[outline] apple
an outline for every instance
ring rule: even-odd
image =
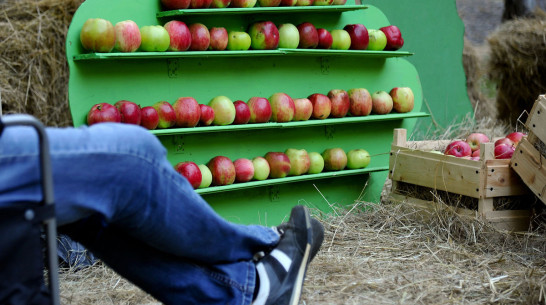
[[[348,161],[347,156],[344,150],[340,148],[329,148],[323,151],[322,156],[324,160],[324,168],[327,170],[341,170],[345,168]]]
[[[213,8],[226,8],[230,5],[231,1],[232,0],[212,0],[210,7]]]
[[[275,93],[269,98],[269,102],[271,106],[271,120],[275,122],[289,122],[293,119],[295,111],[295,106],[293,100],[289,95],[285,93],[279,92],[280,93]]]
[[[494,152],[495,159],[511,159],[515,150],[515,147],[511,145],[507,144],[500,144],[496,146],[495,145]]]
[[[214,115],[213,125],[218,125],[220,126],[232,124],[235,119],[236,114],[236,110],[234,104],[228,97],[224,96],[217,96],[210,100],[208,104],[214,111],[215,117]]]
[[[318,43],[317,48],[324,49],[330,49],[332,45],[333,41],[333,39],[331,33],[327,30],[323,28],[318,28],[317,31],[319,40]]]
[[[191,0],[161,0],[161,2],[163,6],[164,9],[169,10],[187,9],[190,5]]]
[[[316,152],[309,152],[310,166],[308,172],[308,174],[317,174],[322,172],[324,168],[324,159],[320,153]]]
[[[393,100],[389,93],[385,91],[376,91],[371,95],[372,101],[372,112],[376,114],[387,114],[391,112],[393,108]]]
[[[331,110],[330,117],[338,118],[345,117],[349,111],[350,105],[349,95],[346,90],[340,89],[333,89],[328,92],[328,96],[331,102]]]
[[[171,51],[185,51],[189,49],[192,40],[191,33],[188,27],[184,22],[176,20],[168,21],[164,26],[168,33],[170,38],[170,42],[168,50]]]
[[[190,24],[189,28],[191,35],[191,42],[189,50],[196,51],[204,51],[208,49],[210,44],[210,33],[208,29],[204,24],[200,23],[194,23]]]
[[[263,157],[259,156],[252,158],[252,161],[254,169],[254,174],[253,179],[256,180],[260,181],[264,180],[268,178],[270,173],[270,167],[268,161]]]
[[[199,104],[201,114],[200,116],[200,120],[199,124],[202,126],[208,126],[212,124],[214,119],[214,110],[213,108],[209,106],[204,104]]]
[[[289,148],[284,152],[288,157],[290,161],[290,170],[289,175],[296,176],[302,175],[307,173],[309,169],[310,165],[310,161],[309,156],[306,150],[302,149]]]
[[[304,121],[309,120],[313,112],[313,105],[309,99],[307,98],[298,98],[293,100],[295,108],[294,117],[293,116],[293,121]]]
[[[324,119],[328,118],[331,112],[331,102],[329,97],[323,94],[317,93],[313,94],[311,94],[308,98],[311,102],[313,106],[312,118],[317,119]]]
[[[227,30],[223,27],[212,27],[209,32],[210,36],[210,40],[209,47],[210,50],[221,51],[225,50],[227,48],[228,40],[228,34]]]
[[[90,126],[97,123],[104,122],[121,122],[121,116],[117,108],[111,104],[105,103],[94,104],[90,110],[87,115],[87,124]]]
[[[280,6],[295,6],[298,0],[281,0]]]
[[[149,26],[144,26],[140,28],[141,36],[141,44],[140,48],[142,51],[155,52],[162,52],[167,51],[170,45],[170,37],[168,32],[163,26],[159,25],[151,25]]]
[[[468,159],[475,161],[479,161],[480,159],[480,157],[478,156],[472,156]]]
[[[228,37],[228,41],[227,48],[228,50],[239,51],[244,51],[249,49],[251,45],[251,38],[249,34],[245,32],[237,31],[230,31]]]
[[[471,157],[478,157],[479,159],[480,155],[480,149],[478,149],[476,150],[471,153]]]
[[[269,122],[272,114],[272,109],[270,104],[267,98],[259,97],[251,97],[247,102],[250,112],[250,116],[249,123],[264,123]]]
[[[115,31],[114,27],[110,21],[104,19],[98,18],[90,18],[85,21],[80,32],[80,40],[83,47],[86,50],[94,52],[109,52],[113,50],[115,45],[116,40]]]
[[[238,100],[234,102],[234,104],[236,112],[235,118],[233,122],[233,124],[246,124],[249,122],[250,118],[251,115],[249,106],[248,106],[244,101]]]
[[[390,94],[393,100],[393,108],[396,112],[401,113],[406,113],[412,111],[414,107],[414,95],[412,89],[408,87],[396,87],[390,90]]]
[[[299,34],[300,39],[298,47],[301,48],[316,48],[318,45],[319,39],[318,32],[316,28],[312,23],[308,22],[303,22],[305,23],[300,23],[297,27]]]
[[[140,106],[133,102],[125,100],[120,100],[113,105],[118,109],[121,116],[121,123],[140,125],[141,121],[141,110]]]
[[[404,41],[400,30],[397,26],[393,25],[389,25],[391,26],[381,27],[380,30],[385,33],[387,41],[386,45],[385,50],[389,50],[394,51],[399,49],[404,45]]]
[[[212,176],[212,185],[220,186],[233,184],[236,178],[236,174],[235,167],[232,161],[228,157],[222,156],[216,156],[210,160],[207,164],[211,172]]]
[[[314,2],[314,0],[297,0],[296,5],[297,6],[312,6]]]
[[[154,107],[150,106],[146,106],[141,109],[141,121],[140,125],[149,130],[153,130],[157,128],[159,121],[159,117],[158,113]]]
[[[191,186],[195,189],[199,188],[201,184],[202,180],[202,175],[201,171],[199,167],[196,163],[189,161],[183,161],[185,162],[180,162],[175,165],[175,170],[187,179]]]
[[[373,104],[371,96],[367,89],[363,88],[353,88],[348,91],[349,98],[350,104],[349,113],[353,116],[366,116],[370,114],[372,110]]]
[[[281,1],[282,0],[258,0],[258,2],[259,6],[264,7],[276,7],[280,5]]]
[[[232,0],[230,6],[230,7],[241,8],[251,8],[255,6],[257,2],[257,0]]]
[[[314,0],[313,5],[316,6],[325,6],[332,5],[334,0]]]
[[[270,171],[269,178],[283,178],[287,176],[290,172],[291,166],[290,160],[286,154],[282,152],[268,152],[264,157],[267,161],[270,167]]]
[[[352,169],[359,169],[364,168],[368,166],[371,160],[371,156],[370,156],[369,152],[363,149],[352,149],[347,152],[347,168]]]
[[[212,2],[212,0],[191,0],[189,7],[191,9],[199,9],[208,8],[211,6]]]
[[[448,144],[444,152],[444,155],[451,155],[457,157],[464,157],[471,156],[472,152],[470,145],[466,142],[461,140],[455,140]]]
[[[238,182],[247,182],[253,179],[254,175],[254,167],[253,162],[249,159],[245,158],[241,158],[236,160],[233,162],[235,168],[236,176],[235,181]]]
[[[340,29],[335,29],[331,31],[332,38],[332,42],[331,49],[340,50],[347,50],[350,48],[351,44],[351,38],[349,34],[346,30]]]
[[[513,146],[517,146],[521,139],[526,136],[526,134],[521,132],[513,132],[509,134],[505,137],[509,139],[514,143]]]
[[[387,44],[387,38],[384,32],[380,30],[376,29],[369,29],[368,31],[369,39],[369,43],[367,49],[368,50],[379,51],[384,50]]]
[[[279,43],[279,33],[278,29],[274,23],[270,21],[263,21],[259,22],[256,22],[250,25],[248,32],[251,38],[251,47],[256,50],[272,50],[277,48]]]
[[[482,133],[471,133],[471,134],[467,136],[466,141],[470,146],[472,151],[473,152],[480,149],[481,142],[482,143],[486,143],[490,142],[489,137]]]
[[[171,104],[165,101],[160,101],[155,103],[152,107],[157,111],[159,117],[159,121],[157,127],[158,128],[163,129],[173,127],[176,123],[176,114],[174,109]]]
[[[195,127],[199,123],[201,114],[201,109],[198,102],[192,97],[179,97],[172,106],[175,112],[176,118],[176,127]]]
[[[141,41],[141,37],[140,30],[138,26],[133,20],[129,20],[119,22],[114,26],[115,36],[115,44],[114,49],[120,52],[134,52],[140,47]]]
[[[204,188],[209,187],[212,183],[212,174],[209,168],[204,164],[199,164],[198,166],[201,172],[202,178],[201,184],[200,184],[198,188]]]
[[[285,24],[281,24],[278,28],[279,34],[279,42],[278,47],[283,48],[292,48],[294,49],[298,47],[299,43],[299,31],[295,25],[290,23],[283,23]]]
[[[334,0],[332,4],[335,5],[345,5],[347,0]]]
[[[349,24],[342,28],[348,32],[351,40],[351,44],[350,49],[355,50],[366,50],[368,46],[369,42],[369,36],[367,28],[362,24]]]
[[[513,141],[505,137],[506,138],[502,138],[495,141],[494,144],[495,147],[499,145],[504,144],[516,147]]]

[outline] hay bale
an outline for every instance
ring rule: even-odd
[[[73,15],[83,0],[6,0],[0,2],[0,30],[0,88],[2,96],[2,108],[4,114],[13,113],[25,113],[33,115],[49,126],[67,126],[72,124],[68,103],[68,69],[65,52],[66,34]]]
[[[497,105],[499,113],[498,118],[508,122],[514,127],[518,118],[524,111],[530,111],[534,102],[539,95],[546,93],[546,44],[546,17],[542,16],[536,18],[512,20],[501,25],[488,39],[491,50],[489,65],[490,76],[498,83]]]

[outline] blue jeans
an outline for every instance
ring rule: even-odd
[[[161,301],[168,304],[250,304],[255,286],[256,272],[252,258],[255,253],[275,246],[279,240],[278,234],[271,228],[254,225],[241,225],[228,222],[218,215],[193,189],[186,179],[176,172],[166,158],[166,151],[156,137],[141,127],[123,124],[101,123],[90,127],[70,128],[47,128],[49,136],[57,219],[60,230],[80,242],[119,273]],[[39,201],[41,197],[37,137],[35,131],[28,127],[8,127],[0,137],[0,206],[25,201]]]

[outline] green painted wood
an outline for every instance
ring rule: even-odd
[[[267,13],[289,14],[298,13],[305,13],[316,12],[320,13],[343,12],[366,9],[369,7],[362,5],[332,5],[327,7],[313,6],[285,7],[264,7],[242,8],[234,8],[230,7],[226,8],[204,9],[189,9],[177,10],[161,11],[156,14],[158,18],[173,17],[182,17],[194,15],[228,15],[230,16],[238,14],[251,14],[253,15]]]
[[[330,205],[350,205],[357,199],[378,201],[387,174],[388,160],[393,128],[406,128],[411,132],[418,118],[428,115],[421,111],[423,93],[417,69],[404,57],[412,55],[411,50],[396,52],[367,52],[314,50],[306,51],[284,49],[260,52],[252,51],[231,53],[181,52],[185,54],[152,53],[120,54],[85,54],[79,42],[79,31],[87,18],[105,18],[114,23],[129,19],[134,20],[139,26],[161,24],[170,19],[155,17],[160,11],[158,0],[86,0],[74,15],[67,37],[67,58],[70,70],[69,89],[69,103],[75,126],[83,126],[88,109],[99,101],[113,103],[121,99],[131,100],[145,107],[161,100],[173,102],[180,96],[192,96],[200,103],[206,104],[215,96],[224,95],[233,100],[247,100],[253,96],[268,97],[277,92],[285,92],[294,98],[305,97],[313,93],[326,93],[331,89],[367,88],[371,92],[390,89],[396,86],[409,86],[414,90],[416,104],[415,111],[407,114],[371,115],[367,117],[318,120],[303,122],[273,123],[191,128],[153,131],[167,149],[167,157],[173,165],[182,161],[193,161],[202,165],[215,156],[223,155],[232,159],[262,156],[269,151],[283,151],[290,147],[320,152],[327,148],[340,147],[347,151],[354,148],[365,148],[373,157],[368,169],[288,178],[198,191],[212,207],[227,218],[241,223],[279,223],[298,202],[316,206],[325,212],[332,212]],[[188,23],[201,22],[208,26],[224,26],[229,29],[245,29],[251,22],[264,19],[273,21],[278,24],[289,22],[297,24],[306,20],[326,29],[340,28],[349,23],[362,23],[372,29],[388,22],[387,17],[375,6],[341,12],[324,9],[303,12],[287,9],[292,13],[264,12],[256,14],[216,14],[175,17]]]

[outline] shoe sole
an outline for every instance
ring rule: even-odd
[[[306,225],[307,233],[307,244],[305,249],[303,258],[297,274],[295,286],[293,291],[288,305],[298,305],[302,290],[307,266],[309,261],[310,252],[312,243],[312,233],[311,220],[308,209],[304,207]]]

